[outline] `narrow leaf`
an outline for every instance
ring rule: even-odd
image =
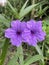
[[[0,65],[4,65],[2,64],[4,63],[7,52],[9,45],[9,41],[10,40],[6,39],[4,45],[2,49],[2,53],[0,57]]]
[[[7,28],[8,27],[10,26],[10,21],[5,18],[1,13],[0,16],[0,23],[4,24]]]
[[[19,56],[18,55],[19,59],[20,65],[24,65],[23,56],[23,50],[22,46],[18,47],[17,49]]]
[[[32,56],[26,60],[24,65],[30,65],[30,64],[35,62],[43,58],[42,57],[41,55],[34,55],[36,56]]]
[[[17,61],[18,57],[18,53],[16,52],[12,59],[9,61],[7,65],[19,65]]]
[[[19,15],[20,19],[29,13],[32,9],[38,5],[39,5],[39,3],[37,4],[31,5],[29,6],[19,13]]]
[[[27,0],[21,9],[20,12],[22,12],[25,8],[29,0]]]
[[[10,3],[11,2],[7,1],[8,5],[12,11],[16,18],[19,18],[19,14],[18,13]]]

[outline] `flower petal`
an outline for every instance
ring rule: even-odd
[[[9,29],[5,30],[5,37],[9,38],[13,38],[11,37],[15,36],[15,30],[11,29],[13,28],[7,28]]]
[[[29,36],[27,43],[28,41],[28,44],[32,46],[36,46],[37,44],[37,40],[35,36],[32,37],[34,38],[30,37]]]
[[[35,27],[37,31],[41,31],[42,29],[42,21],[38,21],[37,23],[36,21],[36,27]]]
[[[11,41],[12,45],[19,47],[22,43],[22,41],[21,37],[15,37],[11,38]]]
[[[35,28],[35,22],[36,24],[35,20],[29,20],[31,21],[27,22],[27,27],[31,30]]]
[[[39,41],[43,41],[45,39],[46,33],[42,31],[42,32],[36,34],[37,40]]]
[[[15,20],[11,22],[11,27],[16,30],[20,30],[21,23],[20,20]]]
[[[23,37],[25,41],[26,42],[30,45],[32,46],[36,46],[37,42],[37,41],[36,37],[31,35],[30,30],[26,29],[25,29]]]
[[[26,29],[27,25],[26,22],[21,22],[21,31],[25,31],[23,30]]]
[[[29,30],[26,28],[22,34],[22,37],[25,41],[25,43],[28,38],[30,34],[30,30]]]

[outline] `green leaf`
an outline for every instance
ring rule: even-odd
[[[10,40],[6,39],[4,45],[2,49],[2,53],[0,57],[0,65],[4,65],[2,64],[4,63],[7,52],[9,45],[9,41]]]
[[[31,5],[26,8],[22,11],[20,11],[19,16],[20,19],[29,13],[32,9],[38,5],[39,5],[39,3],[37,4]]]
[[[43,9],[39,10],[38,15],[41,16],[44,14],[45,14],[46,11],[49,7],[47,6]]]
[[[17,47],[17,51],[14,56],[8,63],[8,65],[19,65],[20,62],[20,65],[23,65],[23,53],[22,46],[19,47]],[[18,63],[17,59],[18,60],[19,57],[19,63]]]
[[[12,11],[16,18],[19,18],[19,13],[18,15],[17,9],[16,11],[12,5],[11,5],[9,1],[7,1],[8,5]]]
[[[20,12],[24,11],[25,8],[29,0],[27,0],[21,9]]]
[[[49,27],[49,16],[47,16],[43,21],[44,26],[45,25],[48,25]]]
[[[20,65],[24,65],[24,63],[23,58],[24,60],[23,55],[23,50],[22,46],[18,47],[17,50],[19,55],[18,58],[19,56],[19,61]]]
[[[2,48],[4,44],[5,40],[6,39],[0,38],[0,48]]]
[[[37,44],[35,47],[37,51],[39,54],[40,55],[42,56],[41,61],[42,61],[42,65],[46,64],[44,62],[44,58],[43,53],[39,46]]]
[[[17,61],[18,57],[18,52],[16,52],[12,59],[9,61],[7,65],[19,65]]]
[[[0,15],[0,23],[1,23],[7,27],[10,27],[10,21],[5,18],[1,13]]]
[[[30,64],[35,62],[43,58],[42,57],[41,55],[34,55],[36,56],[32,56],[26,60],[24,65],[30,65]]]
[[[43,55],[42,51],[38,45],[35,46],[35,47],[37,51],[39,54],[39,55],[43,56]]]

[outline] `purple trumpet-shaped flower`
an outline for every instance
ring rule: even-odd
[[[6,30],[5,31],[5,36],[6,38],[10,38],[10,43],[11,41],[12,45],[20,47],[18,46],[20,46],[22,42],[27,42],[29,45],[36,46],[38,42],[43,41],[45,38],[46,34],[47,33],[43,32],[42,27],[42,21],[35,22],[35,20],[31,20],[26,23],[24,22],[20,22],[20,20],[15,20],[11,22],[11,28],[9,28]]]
[[[35,22],[35,20],[31,20],[27,22],[27,27],[24,31],[25,34],[23,36],[26,41],[29,45],[36,46],[38,42],[43,41],[45,38],[46,34],[47,33],[43,32],[42,27],[42,21],[39,21]]]
[[[10,38],[10,43],[11,41],[12,45],[17,46],[19,47],[24,40],[22,36],[23,34],[24,36],[24,30],[26,27],[26,23],[24,22],[20,22],[20,20],[15,20],[11,22],[11,28],[9,28],[6,30],[5,31],[5,36],[6,38]]]

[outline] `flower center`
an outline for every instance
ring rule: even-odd
[[[21,35],[21,32],[19,31],[17,31],[17,35]]]
[[[36,32],[31,30],[31,34],[34,35],[35,33]]]

